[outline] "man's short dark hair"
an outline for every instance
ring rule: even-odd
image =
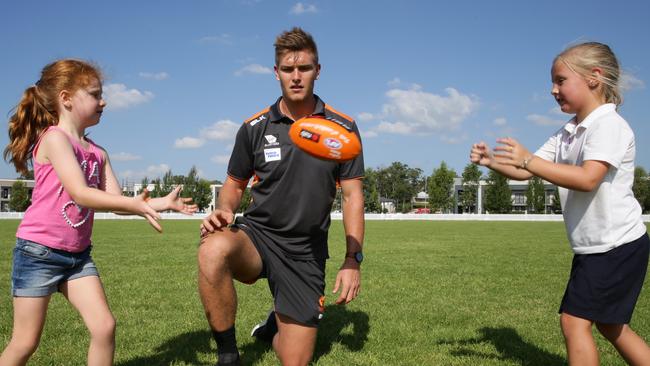
[[[290,30],[282,33],[277,37],[274,44],[275,48],[275,64],[278,65],[282,56],[287,52],[296,52],[305,50],[313,52],[315,63],[318,64],[318,53],[316,43],[311,35],[298,27],[295,27]]]

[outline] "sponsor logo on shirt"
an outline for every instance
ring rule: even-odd
[[[253,126],[262,121],[266,119],[266,116],[263,115],[253,120],[249,123],[252,127]]]
[[[278,148],[274,148],[264,149],[265,162],[269,162],[282,160],[281,159],[281,150],[278,146]]]

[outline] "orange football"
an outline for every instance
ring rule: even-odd
[[[302,150],[315,157],[322,159],[337,161],[345,161],[353,159],[361,153],[361,144],[359,138],[352,129],[348,127],[338,120],[326,118],[319,116],[308,116],[295,121],[292,125],[289,131],[289,135],[294,144]]]

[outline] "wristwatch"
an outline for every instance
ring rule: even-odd
[[[364,257],[363,253],[360,251],[356,252],[350,252],[346,253],[346,258],[354,258],[356,262],[360,264],[363,261]]]

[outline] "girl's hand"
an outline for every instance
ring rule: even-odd
[[[493,160],[493,156],[491,151],[489,147],[483,142],[473,144],[471,149],[470,156],[470,161],[475,164],[488,167],[492,164]]]
[[[135,204],[135,209],[132,211],[143,217],[148,221],[151,226],[159,232],[162,232],[162,228],[158,222],[160,215],[152,208],[146,203],[149,199],[149,192],[145,189],[142,193],[135,197],[134,196]]]
[[[525,169],[528,163],[533,156],[526,148],[517,141],[515,139],[507,137],[498,139],[497,142],[501,145],[494,148],[494,157],[498,163]]]
[[[182,189],[181,186],[177,186],[174,190],[164,197],[165,205],[166,209],[173,210],[187,215],[191,215],[198,210],[198,206],[195,204],[191,204],[193,198],[186,198],[180,197],[180,193]]]

